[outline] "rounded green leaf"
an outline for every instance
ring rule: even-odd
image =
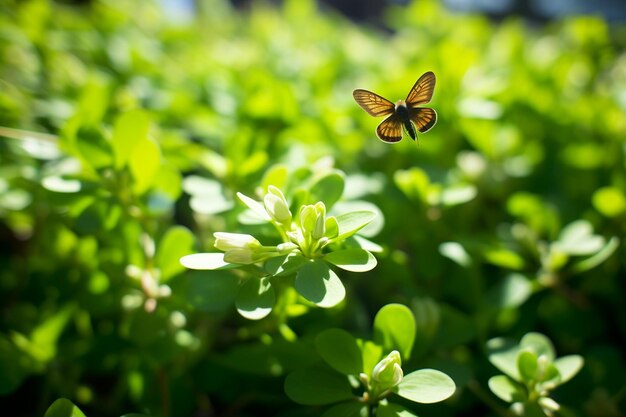
[[[352,389],[346,376],[338,374],[329,370],[311,368],[296,370],[287,376],[284,386],[285,392],[290,399],[297,403],[304,405],[324,405],[346,400],[353,398]]]
[[[303,264],[298,271],[295,281],[295,288],[303,297],[321,307],[328,308],[335,306],[345,298],[345,288],[337,275],[322,261],[317,260]]]
[[[498,376],[491,377],[488,382],[489,387],[494,394],[504,401],[509,403],[522,402],[526,400],[525,388],[506,375],[496,375]]]
[[[49,407],[44,416],[45,417],[85,417],[84,413],[76,406],[69,400],[64,398],[59,398]]]
[[[161,272],[160,281],[164,282],[184,270],[184,266],[179,260],[186,254],[192,251],[195,239],[192,233],[186,227],[180,226],[173,226],[167,230],[161,239],[158,245],[156,259],[156,263]]]
[[[604,187],[599,189],[593,194],[592,201],[595,208],[606,217],[617,217],[626,211],[626,197],[623,191],[617,187]]]
[[[524,349],[528,348],[535,352],[537,356],[545,355],[551,363],[555,358],[555,350],[553,345],[551,341],[545,335],[538,333],[534,332],[530,332],[523,336],[520,342],[520,349]]]
[[[368,406],[360,402],[353,401],[351,402],[346,402],[335,405],[330,408],[322,414],[322,417],[366,417],[368,416],[367,412]]]
[[[265,208],[262,204],[243,194],[238,191],[237,196],[251,211],[253,213],[259,218],[265,221],[270,221],[271,219]]]
[[[375,218],[376,214],[370,211],[357,211],[349,213],[343,214],[336,217],[339,231],[337,237],[332,240],[341,241],[351,236],[356,233],[362,228],[371,222]]]
[[[376,258],[368,251],[360,248],[350,248],[329,253],[324,256],[324,260],[333,264],[344,270],[355,272],[365,272],[374,268],[377,264]]]
[[[259,278],[253,277],[247,280],[242,286],[236,298],[235,304],[239,313],[244,317],[248,319],[255,320],[261,319],[265,317],[271,312],[275,302],[275,292],[268,277]]]
[[[488,263],[508,269],[515,270],[520,270],[524,268],[525,264],[524,257],[523,259],[520,255],[513,251],[505,248],[491,248],[484,250],[483,255]]]
[[[339,329],[330,329],[320,333],[315,340],[315,345],[318,352],[323,359],[333,368],[339,372],[348,375],[356,375],[363,371],[363,363],[361,351],[355,338],[346,331]]]
[[[567,356],[561,357],[555,360],[553,364],[558,370],[560,374],[561,378],[561,383],[567,382],[575,376],[580,370],[584,364],[584,361],[582,357],[578,355],[569,355]]]
[[[121,115],[115,120],[111,144],[115,157],[115,166],[119,168],[123,167],[131,158],[137,146],[142,142],[148,139],[148,133],[150,126],[150,117],[145,111],[139,110],[132,110]]]
[[[523,351],[518,354],[517,361],[518,370],[522,380],[527,382],[532,380],[536,380],[537,376],[538,367],[537,356],[534,352],[530,351]]]
[[[198,270],[214,270],[236,268],[238,265],[231,264],[224,261],[224,253],[217,252],[215,253],[200,253],[183,256],[180,260],[181,265],[189,269]]]
[[[188,302],[197,308],[206,311],[222,311],[228,308],[232,305],[239,290],[239,281],[236,276],[226,271],[193,271],[188,273],[187,278],[187,287],[186,298]]]
[[[311,197],[311,202],[315,203],[322,200],[326,206],[328,210],[341,198],[344,190],[345,181],[343,173],[335,170],[321,177],[314,182],[309,189]]]
[[[529,298],[532,293],[532,286],[530,280],[523,275],[518,273],[513,273],[506,276],[487,293],[488,305],[498,308],[514,308],[520,306]]]
[[[150,138],[146,138],[137,144],[134,149],[129,162],[129,167],[133,177],[133,190],[138,194],[142,194],[148,190],[153,183],[157,173],[161,164],[161,151],[159,146],[156,141]]]
[[[502,338],[494,338],[487,342],[488,359],[498,369],[515,380],[519,380],[520,378],[519,371],[517,365],[517,357],[519,350],[519,346],[510,340]]]
[[[392,390],[402,397],[415,402],[424,403],[434,403],[442,401],[450,397],[455,391],[456,387],[454,382],[449,376],[442,372],[431,369],[423,369],[411,373],[405,376],[400,383]]]
[[[593,234],[593,227],[587,220],[577,220],[564,227],[559,236],[558,241],[554,242],[553,246],[562,252],[571,255],[589,255],[599,251],[605,245],[605,239],[601,236]]]
[[[472,259],[461,244],[457,242],[444,242],[439,245],[439,251],[441,255],[446,257],[452,260],[461,266],[466,267],[470,266],[472,262]]]
[[[279,276],[288,275],[293,273],[303,265],[308,262],[308,259],[296,253],[291,253],[288,255],[272,258],[266,261],[264,265],[264,269],[272,276]]]
[[[383,354],[383,350],[381,346],[371,341],[365,341],[359,340],[362,353],[363,367],[364,371],[368,376],[372,377],[373,370],[378,363],[381,359]]]
[[[365,211],[374,213],[374,219],[359,231],[359,236],[371,237],[376,236],[383,229],[385,222],[384,215],[378,206],[370,202],[358,200],[356,201],[343,201],[336,204],[333,210],[334,215],[348,214],[352,212],[361,211]]]
[[[381,308],[374,318],[374,341],[383,347],[384,351],[398,350],[403,360],[409,359],[415,338],[416,328],[415,320],[413,314],[409,308],[401,304],[387,304]]]

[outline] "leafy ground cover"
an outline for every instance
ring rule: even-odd
[[[626,336],[624,233],[626,229],[626,61],[624,28],[593,17],[575,17],[538,26],[512,18],[496,23],[477,15],[451,14],[431,0],[386,9],[385,29],[351,22],[307,0],[293,0],[272,6],[255,1],[241,11],[220,0],[198,2],[198,14],[189,20],[169,20],[154,2],[97,1],[74,5],[42,0],[0,2],[0,31],[0,408],[13,416],[192,416],[546,416],[624,416],[626,390],[624,349]],[[390,146],[375,138],[376,122],[352,100],[355,87],[402,99],[417,77],[431,69],[438,78],[431,106],[438,111],[438,123],[426,134]]]

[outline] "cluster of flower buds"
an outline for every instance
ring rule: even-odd
[[[336,218],[332,216],[326,217],[326,206],[321,201],[313,205],[305,205],[301,207],[297,220],[294,220],[284,195],[277,187],[270,185],[264,197],[262,205],[247,197],[240,195],[241,199],[258,214],[275,225],[286,241],[276,246],[264,246],[255,238],[248,234],[242,234],[218,232],[214,233],[215,241],[214,246],[218,249],[224,251],[224,261],[229,263],[248,264],[260,262],[276,256],[284,255],[297,250],[304,256],[311,259],[321,256],[322,250],[334,237],[338,236],[339,228]]]

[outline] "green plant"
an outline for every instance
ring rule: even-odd
[[[292,400],[304,405],[330,405],[336,403],[323,414],[324,417],[352,415],[366,417],[370,416],[387,417],[398,415],[409,416],[416,415],[404,406],[393,401],[395,395],[417,403],[435,403],[445,400],[455,392],[455,385],[452,379],[444,373],[433,369],[421,369],[405,375],[401,366],[402,358],[409,360],[415,339],[416,326],[412,311],[400,304],[388,304],[380,309],[374,319],[374,340],[357,339],[342,329],[327,329],[318,334],[314,341],[317,352],[324,362],[314,367],[298,369],[288,375],[285,381],[285,391]]]
[[[490,340],[487,344],[490,362],[506,375],[491,376],[489,383],[490,390],[503,400],[511,404],[511,410],[517,415],[528,417],[543,416],[551,416],[560,409],[560,404],[550,397],[551,391],[573,378],[583,366],[584,362],[580,355],[570,355],[557,358],[551,341],[544,335],[537,333],[527,333],[518,344],[499,338]]]
[[[251,234],[216,232],[214,246],[225,253],[199,253],[181,257],[181,263],[188,268],[198,270],[219,270],[239,268],[244,272],[235,301],[238,310],[245,318],[260,319],[271,313],[276,297],[276,287],[285,292],[291,286],[308,301],[320,307],[333,307],[345,298],[345,289],[340,279],[329,265],[353,272],[367,272],[376,266],[376,260],[370,252],[359,245],[358,241],[353,240],[352,247],[346,247],[346,241],[373,220],[377,213],[363,210],[347,212],[336,216],[327,215],[327,211],[340,197],[344,187],[344,174],[336,170],[313,178],[309,191],[302,187],[296,200],[305,202],[315,198],[322,199],[314,204],[296,204],[296,216],[292,215],[289,204],[282,191],[274,185],[268,184],[261,203],[241,193],[237,193],[238,198],[247,206],[249,212],[243,215],[249,219],[267,222],[273,225],[279,236],[280,243],[273,245],[263,245]]]

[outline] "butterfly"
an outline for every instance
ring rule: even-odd
[[[376,131],[377,135],[383,142],[394,143],[402,140],[402,129],[404,128],[408,135],[415,141],[417,137],[416,130],[423,133],[432,128],[436,122],[437,116],[435,109],[417,106],[428,103],[432,97],[436,81],[435,74],[430,71],[422,75],[411,89],[405,100],[399,100],[394,104],[390,101],[372,92],[362,89],[354,89],[353,96],[355,100],[366,112],[375,117],[389,116],[378,125]]]

